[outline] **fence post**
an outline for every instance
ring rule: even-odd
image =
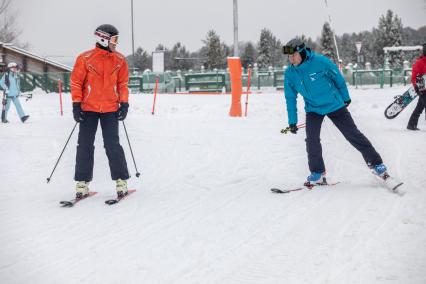
[[[251,79],[251,68],[249,68],[248,71],[247,87],[246,91],[246,95],[245,110],[245,117],[247,117],[248,101],[250,89]]]

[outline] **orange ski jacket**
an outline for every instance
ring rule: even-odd
[[[79,55],[74,66],[71,76],[71,93],[73,102],[81,102],[82,111],[89,111],[102,113],[111,112],[116,112],[119,107],[119,103],[128,102],[128,83],[129,77],[128,70],[128,66],[124,56],[117,52],[111,52],[97,47]]]

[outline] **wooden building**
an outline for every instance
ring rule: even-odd
[[[49,73],[58,73],[71,72],[72,67],[50,60],[43,57],[30,52],[7,43],[0,43],[0,67],[1,71],[5,70],[9,62],[15,62],[21,66],[21,71],[26,72],[38,74]]]

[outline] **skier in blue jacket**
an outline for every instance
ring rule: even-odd
[[[357,128],[347,108],[351,101],[345,81],[336,65],[324,56],[316,54],[299,39],[295,38],[288,42],[283,48],[283,53],[288,55],[291,64],[285,72],[284,86],[288,117],[289,129],[295,135],[298,130],[297,124],[298,120],[297,113],[297,95],[300,94],[304,98],[306,117],[306,144],[309,168],[311,173],[307,178],[305,185],[318,184],[326,184],[325,175],[326,171],[322,154],[322,148],[320,140],[321,125],[325,116],[329,117],[344,136],[362,155],[365,161],[375,174],[383,178],[388,175],[386,167],[383,163],[382,159],[370,142]]]
[[[18,70],[18,65],[14,62],[10,62],[7,67],[7,71],[2,77],[0,81],[0,85],[4,91],[3,107],[2,112],[2,123],[8,123],[7,116],[11,103],[13,102],[19,115],[22,122],[25,122],[30,116],[25,114],[22,107],[18,97],[20,94],[20,90]]]

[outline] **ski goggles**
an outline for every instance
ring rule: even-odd
[[[283,46],[282,49],[282,53],[287,55],[291,55],[295,53],[298,50],[295,47],[291,46]]]
[[[116,36],[112,36],[109,40],[109,43],[116,45],[118,44],[118,35],[114,35]]]
[[[282,47],[282,53],[288,55],[292,55],[296,52],[299,52],[306,48],[305,47],[303,43],[302,45],[294,47],[295,46],[287,46],[287,45]]]
[[[95,31],[95,36],[96,36],[104,43],[106,41],[115,45],[119,44],[118,43],[118,35],[112,36],[111,36],[107,33],[100,31]]]

